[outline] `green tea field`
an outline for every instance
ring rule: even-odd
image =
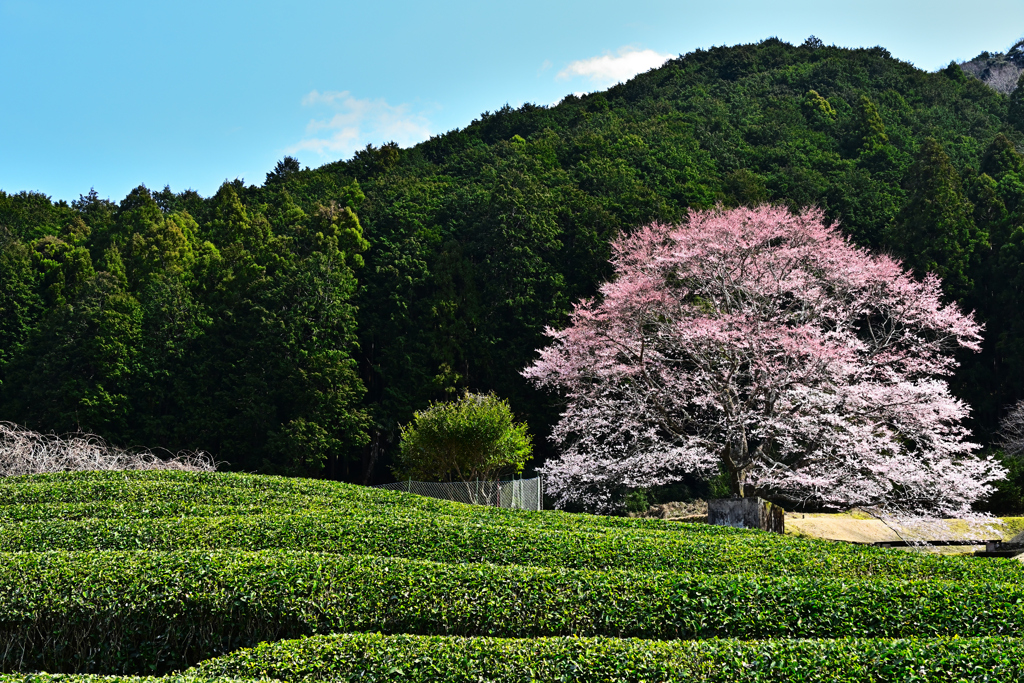
[[[301,681],[844,681],[1024,681],[1024,564],[1016,560],[930,555],[670,521],[482,508],[331,482],[221,473],[107,472],[18,477],[0,481],[0,680],[93,681],[146,677],[166,681],[262,680]]]

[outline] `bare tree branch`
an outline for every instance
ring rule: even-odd
[[[1007,454],[1017,456],[1024,455],[1024,399],[1017,402],[1000,423],[999,436],[999,443]]]
[[[101,437],[92,434],[78,433],[63,436],[39,433],[9,422],[0,422],[0,476],[11,476],[73,471],[114,470],[167,470],[211,472],[216,470],[218,463],[206,452],[181,452],[162,458],[150,451],[133,452],[107,444]]]

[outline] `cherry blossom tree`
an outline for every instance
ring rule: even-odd
[[[969,408],[950,394],[945,378],[957,367],[952,352],[958,348],[978,351],[981,327],[953,304],[944,303],[937,276],[916,280],[896,261],[855,247],[813,209],[795,215],[780,207],[694,212],[682,226],[652,224],[613,243],[614,279],[601,288],[599,298],[578,303],[565,330],[546,330],[553,342],[523,374],[537,386],[562,392],[568,404],[552,434],[562,453],[545,464],[546,488],[562,506],[572,501],[605,512],[619,506],[614,490],[668,484],[686,473],[706,476],[728,471],[735,495],[764,495],[780,501],[836,509],[857,505],[932,514],[963,514],[1006,472],[992,458],[979,458],[962,422]]]

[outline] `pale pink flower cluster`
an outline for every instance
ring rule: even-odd
[[[546,489],[563,505],[575,501],[598,511],[616,508],[613,490],[668,484],[686,473],[730,472],[735,493],[769,495],[775,500],[840,508],[870,505],[953,515],[966,512],[1005,472],[994,460],[979,458],[961,422],[969,408],[950,394],[945,378],[957,367],[952,353],[957,347],[977,351],[981,340],[979,324],[952,304],[944,303],[937,277],[915,280],[895,260],[854,247],[814,209],[795,215],[780,207],[695,212],[682,226],[653,224],[613,243],[615,278],[601,288],[599,298],[578,303],[565,330],[547,330],[553,342],[523,374],[537,386],[560,391],[568,404],[552,435],[562,454],[545,465]]]

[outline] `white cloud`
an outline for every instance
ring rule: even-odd
[[[322,111],[322,117],[312,119],[306,126],[307,136],[287,149],[288,153],[311,151],[323,157],[347,157],[370,142],[379,145],[392,140],[405,148],[430,137],[431,125],[424,112],[414,112],[409,104],[390,105],[383,99],[357,99],[347,91],[321,91],[313,90],[302,99],[303,106],[314,107]]]
[[[587,78],[598,86],[606,86],[625,81],[638,74],[660,66],[674,55],[661,54],[649,49],[641,50],[631,47],[624,47],[619,49],[616,55],[607,54],[573,62],[557,74],[556,78],[562,80],[579,77]]]

